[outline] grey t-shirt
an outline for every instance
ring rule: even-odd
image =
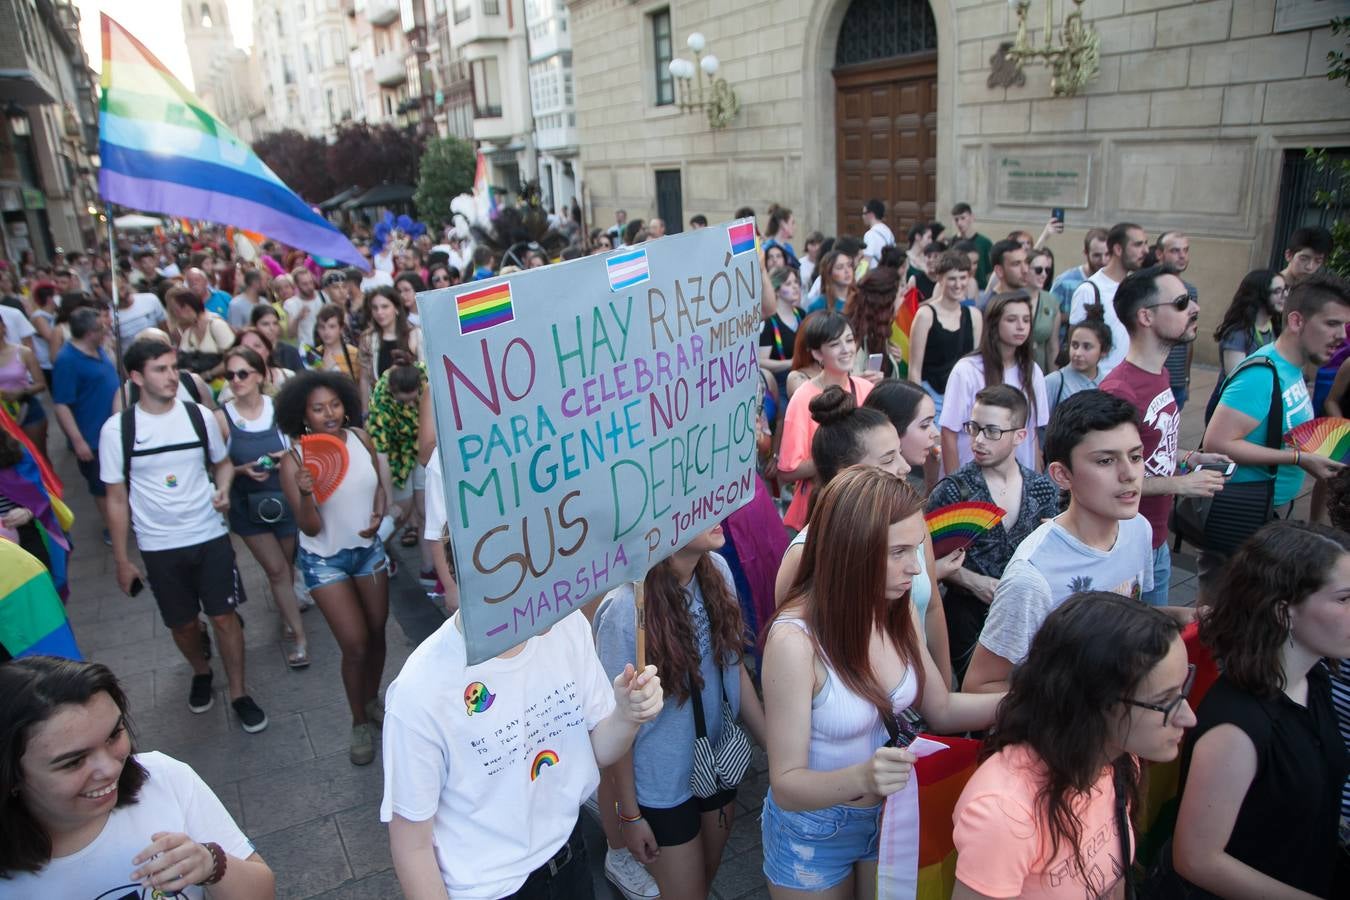
[[[633,762],[638,802],[642,807],[669,809],[690,799],[695,729],[692,702],[676,703],[669,696],[656,720],[639,727],[633,748]],[[740,700],[739,663],[717,666],[713,659],[711,628],[700,587],[696,577],[684,591],[701,660],[701,673],[704,684],[701,694],[708,737],[715,747],[721,735],[721,707],[723,686],[733,714],[739,714]],[[636,614],[631,584],[626,584],[607,594],[596,625],[596,645],[602,663],[611,680],[636,659]],[[731,571],[719,554],[709,554],[734,599],[736,591]]]
[[[1152,588],[1153,556],[1151,527],[1147,519],[1137,514],[1131,519],[1120,522],[1116,542],[1110,550],[1098,550],[1080,541],[1054,519],[1041,525],[1018,546],[997,586],[979,642],[988,650],[1016,665],[1025,659],[1034,635],[1049,614],[1074,593],[1093,590],[1108,591],[1137,599]]]
[[[1067,366],[1056,370],[1045,376],[1046,395],[1051,415],[1057,405],[1078,392],[1098,388],[1104,374],[1099,368],[1097,379],[1091,379],[1071,366]]]

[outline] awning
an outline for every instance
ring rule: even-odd
[[[393,205],[401,203],[410,203],[415,193],[415,188],[405,184],[383,184],[371,188],[358,196],[341,203],[342,209],[353,209]]]
[[[162,220],[155,217],[134,213],[121,216],[114,219],[114,226],[119,229],[130,230],[150,230],[164,225]]]
[[[318,204],[319,209],[325,211],[329,211],[337,209],[346,201],[358,195],[361,191],[360,187],[353,186],[337,194]]]
[[[0,68],[0,104],[15,102],[21,105],[40,105],[56,103],[57,99],[43,85],[33,71],[28,69]]]

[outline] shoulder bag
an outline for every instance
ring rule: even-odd
[[[721,696],[721,734],[717,745],[713,746],[708,737],[701,692],[690,679],[690,687],[696,733],[693,766],[690,781],[693,793],[701,799],[708,799],[724,791],[735,788],[743,779],[751,758],[751,747],[748,739],[734,717],[723,685]]]

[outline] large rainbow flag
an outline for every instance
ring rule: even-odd
[[[177,217],[205,220],[261,233],[293,247],[369,270],[369,265],[342,233],[315,212],[219,121],[138,40],[106,14],[101,14],[102,62],[100,121],[100,192],[106,201]]]
[[[83,659],[48,570],[36,558],[12,542],[0,538],[0,647],[11,658],[36,655],[52,655],[78,660]]]
[[[914,319],[920,304],[920,295],[916,287],[910,287],[905,292],[893,321],[891,341],[901,348],[901,358],[898,368],[898,377],[907,378],[910,359],[910,338]]]

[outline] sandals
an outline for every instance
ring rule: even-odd
[[[307,651],[307,647],[296,645],[287,653],[286,662],[289,668],[294,669],[300,669],[308,667],[310,663]]]

